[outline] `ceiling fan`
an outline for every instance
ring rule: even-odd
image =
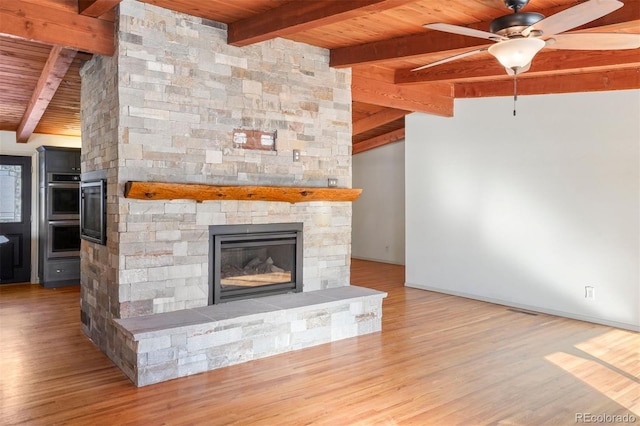
[[[495,57],[505,68],[508,74],[514,76],[529,70],[533,58],[543,47],[548,46],[557,49],[580,50],[607,50],[634,49],[640,47],[640,34],[616,33],[578,33],[562,34],[563,32],[590,22],[615,11],[625,5],[619,0],[589,0],[548,17],[536,12],[520,12],[522,8],[528,4],[530,0],[504,0],[505,5],[515,13],[496,18],[490,24],[489,32],[443,23],[424,24],[424,28],[485,39],[496,42],[491,46],[473,50],[446,58],[412,69],[413,72],[487,51]]]

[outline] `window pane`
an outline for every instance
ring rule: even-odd
[[[22,166],[18,165],[0,165],[0,223],[16,223],[22,221],[22,207],[21,203],[22,199],[22,191],[21,182]]]

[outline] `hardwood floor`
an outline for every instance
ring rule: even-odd
[[[79,323],[79,288],[44,289],[35,285],[0,286],[0,424],[108,424],[205,424],[324,425],[371,424],[468,425],[485,424],[524,425],[574,425],[578,414],[621,416],[640,422],[640,335],[632,332],[541,314],[535,316],[509,311],[506,307],[404,287],[404,267],[353,260],[351,283],[387,291],[389,295],[383,303],[383,332],[377,333],[246,363],[138,389],[83,335]]]

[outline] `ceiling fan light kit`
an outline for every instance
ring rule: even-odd
[[[515,70],[526,67],[531,62],[533,58],[546,44],[544,41],[538,38],[514,38],[493,45],[489,47],[488,52],[492,55],[506,68]]]

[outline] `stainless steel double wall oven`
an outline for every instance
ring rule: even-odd
[[[80,173],[47,173],[46,200],[46,212],[48,231],[47,258],[53,258],[79,256],[80,244],[79,204],[80,196]]]

